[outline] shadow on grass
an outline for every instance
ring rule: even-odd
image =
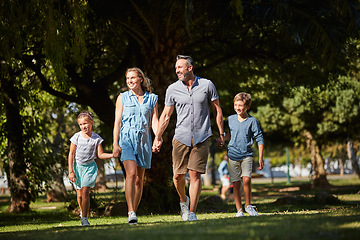
[[[45,230],[19,231],[15,233],[6,233],[0,234],[0,239],[53,239],[85,239],[89,240],[102,238],[107,239],[198,239],[239,239],[239,235],[249,239],[352,239],[357,239],[360,230],[358,227],[358,219],[360,211],[359,207],[357,208],[343,208],[338,211],[342,214],[331,215],[331,212],[286,214],[282,214],[262,215],[258,217],[226,218],[214,219],[217,214],[207,215],[202,215],[197,222],[160,221],[158,216],[148,223],[141,223],[136,226],[130,226],[126,223],[120,224],[103,224],[90,227],[71,226],[61,227],[55,227]],[[201,219],[201,217],[205,217],[210,219]]]
[[[7,220],[5,221],[1,221],[0,226],[0,227],[17,225],[17,226],[21,225],[38,224],[45,224],[58,223],[62,221],[69,221],[75,219],[71,217],[71,214],[62,209],[56,210],[58,209],[53,209],[51,210],[41,211],[37,211],[31,210],[30,212],[24,213],[1,213],[0,215],[1,219]]]

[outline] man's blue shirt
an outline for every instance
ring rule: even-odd
[[[176,139],[185,145],[192,146],[192,138],[193,140],[193,145],[204,142],[208,137],[212,136],[211,126],[210,122],[209,103],[219,98],[218,94],[214,85],[210,80],[195,76],[195,81],[189,92],[188,87],[180,80],[177,81],[169,86],[166,92],[165,99],[165,106],[175,106],[177,116],[177,120],[174,138]]]

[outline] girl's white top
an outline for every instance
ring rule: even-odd
[[[92,163],[96,158],[96,150],[97,146],[103,142],[103,139],[97,134],[93,132],[91,137],[87,139],[87,138],[83,137],[80,130],[80,132],[75,133],[70,139],[71,142],[76,145],[75,158],[75,162],[78,164],[83,165],[87,165]]]

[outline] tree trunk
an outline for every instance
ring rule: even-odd
[[[175,110],[166,130],[163,135],[163,144],[159,153],[153,155],[151,168],[145,172],[144,194],[143,192],[142,202],[139,207],[143,207],[150,211],[167,212],[173,212],[178,210],[179,206],[179,198],[172,181],[172,177],[173,173],[172,168],[172,139],[174,134],[176,118],[176,113]],[[148,58],[145,62],[144,70],[147,76],[152,80],[153,92],[158,95],[159,116],[161,115],[164,104],[166,90],[169,85],[177,80],[174,69],[175,61],[176,61],[175,57],[178,52],[178,47],[174,46],[166,46],[163,44],[158,48],[163,51],[160,53],[154,49],[148,47],[148,53],[144,55],[148,57]]]
[[[97,158],[96,161],[95,159],[98,169],[98,174],[96,182],[96,184],[95,188],[99,190],[106,190],[107,188],[106,184],[105,167],[104,168],[105,161],[102,159]]]
[[[321,154],[320,148],[319,147],[316,141],[313,137],[311,133],[309,131],[305,130],[303,133],[303,135],[306,141],[307,147],[310,153],[311,159],[312,164],[314,172],[314,177],[313,186],[316,187],[326,187],[330,186],[330,185],[327,179],[324,164],[324,160]]]
[[[53,178],[50,184],[50,188],[47,192],[47,202],[60,202],[67,201],[68,197],[67,191],[64,182],[64,178],[65,169],[67,169],[67,159],[61,157],[55,161],[58,162],[53,166],[52,171]],[[64,113],[58,112],[57,117],[55,120],[57,124],[56,135],[52,143],[48,138],[48,143],[51,147],[52,151],[52,155],[55,157],[62,156],[63,150],[64,140],[61,135],[65,130]]]
[[[212,141],[212,143],[210,149],[210,167],[209,171],[211,171],[211,181],[212,185],[216,185],[216,174],[217,170],[215,166],[215,153],[219,150],[216,145],[216,141]]]
[[[347,151],[348,159],[352,160],[351,161],[353,172],[353,174],[360,178],[360,171],[358,161],[356,155],[356,150],[354,149],[352,139],[348,138],[347,141]]]
[[[29,182],[26,176],[26,165],[23,150],[23,129],[16,89],[14,85],[15,79],[11,79],[5,76],[1,81],[1,88],[7,121],[6,124],[8,143],[8,156],[9,160],[7,168],[7,174],[11,195],[9,210],[9,212],[24,212],[29,210],[29,208],[31,197],[29,190]]]
[[[54,167],[53,172],[55,176],[54,175],[54,180],[50,185],[51,190],[47,191],[47,202],[62,202],[67,201],[68,197],[65,185],[64,184],[63,177],[63,173],[61,164],[56,164]]]
[[[344,166],[346,159],[346,152],[342,144],[338,149],[339,161],[338,159],[340,170],[340,175],[343,176],[344,174]]]

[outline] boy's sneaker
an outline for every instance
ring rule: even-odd
[[[180,213],[183,221],[189,221],[189,208],[190,200],[188,196],[186,196],[186,202],[180,202],[180,207],[181,211]]]
[[[236,217],[243,217],[244,215],[242,208],[236,213]]]
[[[138,220],[136,216],[136,213],[132,211],[128,213],[128,222],[130,225],[134,225],[137,224]]]
[[[255,206],[249,205],[245,207],[245,211],[248,213],[249,213],[250,216],[258,216],[258,214],[255,209]]]
[[[87,217],[82,217],[81,220],[81,226],[90,226],[90,222],[89,224],[88,219]]]
[[[189,215],[189,221],[197,221],[198,220],[195,213],[194,212],[190,212]]]

